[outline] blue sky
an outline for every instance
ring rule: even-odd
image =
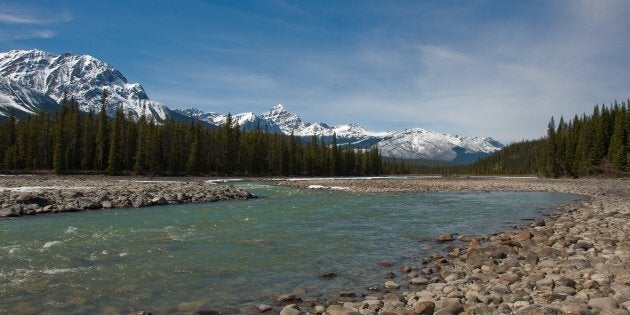
[[[173,108],[195,107],[208,111],[236,113],[250,111],[260,114],[279,102],[308,121],[336,124],[356,122],[371,130],[378,131],[418,127],[465,136],[490,136],[505,142],[542,137],[549,117],[590,112],[596,103],[609,103],[630,98],[630,0],[485,1],[310,1],[255,0],[249,1],[65,1],[26,1],[0,3],[0,51],[35,48],[55,53],[89,54],[109,63],[126,75],[129,81],[141,83],[151,99],[162,102]]]

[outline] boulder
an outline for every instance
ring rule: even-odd
[[[580,240],[575,244],[575,248],[578,249],[587,250],[593,247],[593,245],[589,242],[584,240]]]
[[[169,203],[165,197],[156,197],[151,200],[151,203],[155,205],[168,205]]]
[[[360,313],[348,308],[346,308],[340,305],[331,305],[326,309],[326,313],[330,315],[360,315]]]
[[[23,195],[21,195],[16,198],[14,202],[21,204],[36,204],[40,207],[43,207],[51,203],[50,202],[47,198],[46,198],[42,196],[27,194]]]
[[[143,206],[144,202],[144,198],[142,196],[138,196],[132,203],[132,205],[134,208],[138,208]]]
[[[97,209],[101,207],[98,203],[96,203],[91,200],[87,198],[79,198],[76,200],[76,204],[78,208],[83,210],[90,209],[90,210]]]
[[[396,289],[400,288],[400,284],[397,283],[393,281],[388,281],[386,282],[385,283],[385,287],[388,289]]]
[[[610,297],[601,297],[597,298],[593,298],[588,301],[588,305],[593,308],[595,309],[599,309],[601,311],[607,310],[611,310],[617,307],[617,302],[614,298]]]
[[[11,206],[11,207],[0,209],[0,217],[16,217],[21,216],[21,206],[17,207],[18,206]]]
[[[560,309],[550,305],[533,304],[535,305],[530,305],[517,310],[515,313],[517,315],[565,315],[566,313]]]
[[[467,263],[471,265],[472,268],[479,268],[483,265],[489,262],[494,265],[494,259],[503,259],[510,255],[514,255],[517,253],[515,249],[507,245],[495,244],[490,244],[490,245],[470,250],[467,259]]]
[[[101,203],[101,207],[105,209],[108,209],[113,208],[113,205],[112,201],[108,200],[103,200]]]
[[[512,239],[513,240],[518,242],[522,242],[532,238],[533,236],[533,234],[528,230],[524,230],[519,233],[513,236]]]
[[[464,307],[463,306],[458,298],[445,298],[439,302],[441,305],[441,309],[444,309],[453,314],[459,314],[459,313],[464,311]]]
[[[409,280],[409,282],[410,284],[415,285],[425,285],[429,283],[430,281],[427,279],[423,277],[415,277]]]
[[[445,242],[449,242],[454,240],[454,239],[453,235],[449,233],[450,234],[443,234],[439,236],[436,240],[436,241],[441,243]]]
[[[276,302],[281,303],[291,303],[300,302],[303,300],[295,294],[289,294],[291,293],[287,294],[282,294],[276,297],[275,300]]]
[[[281,310],[279,314],[282,315],[299,315],[300,313],[300,312],[295,304],[291,304],[286,306]]]
[[[272,307],[268,305],[264,304],[260,304],[256,306],[256,311],[260,313],[264,313],[272,310]]]
[[[431,315],[434,313],[435,307],[435,303],[432,301],[420,301],[413,304],[414,312],[415,310],[416,314],[423,315]]]

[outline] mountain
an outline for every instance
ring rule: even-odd
[[[112,117],[118,107],[136,118],[144,114],[159,122],[169,118],[184,121],[202,121],[211,126],[220,126],[226,123],[228,115],[217,113],[208,113],[196,109],[172,110],[162,103],[150,100],[142,86],[137,83],[129,83],[122,73],[108,64],[88,55],[75,55],[68,53],[57,55],[38,50],[14,50],[0,54],[0,119],[13,113],[17,116],[29,115],[41,110],[55,112],[64,94],[76,100],[83,112],[99,112],[103,90],[108,92],[106,112]],[[323,123],[314,123],[304,122],[298,115],[289,112],[281,105],[277,105],[259,115],[250,112],[231,115],[232,120],[245,130],[257,128],[273,133],[292,134],[306,140],[315,135],[330,143],[336,134],[337,144],[362,149],[378,146],[383,156],[388,157],[448,161],[458,163],[469,163],[500,149],[504,146],[491,138],[468,138],[433,132],[418,128],[389,132],[377,132],[369,131],[356,124],[348,124],[333,126]]]
[[[393,132],[377,144],[383,156],[403,158],[406,159],[418,159],[448,161],[458,164],[470,164],[477,160],[503,148],[501,143],[491,138],[482,138],[476,137],[472,138],[429,131],[421,128],[413,128],[400,131]]]
[[[108,95],[106,111],[111,117],[119,106],[127,113],[139,118],[143,113],[160,121],[173,116],[189,120],[172,111],[163,104],[150,100],[142,86],[137,83],[129,83],[122,73],[111,66],[89,55],[75,55],[68,53],[57,55],[38,50],[13,50],[5,53],[0,53],[0,76],[9,82],[10,89],[28,94],[31,98],[22,98],[11,93],[4,81],[0,96],[3,102],[3,111],[30,112],[48,108],[50,100],[40,97],[44,95],[59,103],[66,92],[69,98],[73,98],[78,101],[81,110],[85,112],[98,112],[103,91],[107,91]],[[14,102],[3,101],[13,98]]]
[[[58,107],[57,102],[53,99],[42,93],[24,87],[16,83],[10,81],[4,78],[0,78],[0,117],[7,117],[13,114],[18,117],[22,117],[36,113],[38,111],[43,110],[49,112],[54,112]]]
[[[360,149],[365,149],[376,145],[383,156],[388,157],[418,160],[431,160],[446,161],[461,164],[469,164],[479,159],[503,148],[502,144],[491,138],[463,137],[416,128],[390,132],[375,132],[369,131],[356,124],[347,124],[336,126],[330,126],[324,123],[306,123],[297,115],[289,112],[281,105],[276,105],[268,111],[258,115],[251,113],[236,114],[232,116],[233,121],[238,123],[244,130],[260,127],[267,131],[297,136],[306,139],[315,135],[330,143],[335,134],[338,145],[350,145]],[[197,109],[176,110],[181,114],[196,118],[216,126],[225,124],[227,115],[216,113],[206,113]]]

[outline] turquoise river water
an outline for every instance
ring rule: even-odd
[[[187,306],[208,309],[227,307],[243,309],[258,303],[270,303],[274,295],[295,292],[304,298],[323,299],[334,296],[340,290],[362,292],[369,286],[383,286],[386,271],[396,271],[402,263],[412,263],[438,249],[433,240],[441,233],[476,235],[501,231],[522,223],[527,219],[550,213],[560,204],[575,202],[580,197],[558,193],[457,193],[447,192],[384,194],[355,194],[337,191],[299,190],[262,183],[245,182],[238,184],[262,197],[258,199],[191,205],[176,205],[135,209],[117,209],[0,220],[0,314],[29,313],[101,313],[143,310],[164,314],[190,311]],[[335,272],[337,276],[331,279],[319,278],[321,272]],[[379,266],[379,261],[390,261],[394,267],[387,269]]]

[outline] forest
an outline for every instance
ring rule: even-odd
[[[53,172],[57,174],[162,175],[293,176],[359,176],[378,175],[383,172],[383,164],[378,149],[360,150],[337,145],[334,137],[331,144],[326,144],[316,137],[301,142],[299,137],[267,133],[260,129],[244,132],[230,118],[222,128],[212,128],[199,122],[187,123],[169,119],[159,124],[143,115],[137,120],[118,109],[112,119],[105,114],[106,95],[103,95],[99,113],[84,113],[79,110],[79,104],[72,99],[63,98],[58,112],[54,114],[41,112],[19,120],[12,116],[0,124],[0,169],[4,172]]]
[[[56,114],[41,112],[20,120],[12,116],[0,123],[0,170],[4,172],[53,172],[57,174],[163,175],[287,176],[365,176],[395,174],[484,175],[529,175],[551,177],[609,176],[613,177],[630,176],[630,100],[605,106],[595,105],[592,114],[575,115],[572,119],[559,118],[558,122],[552,117],[547,126],[547,134],[543,139],[519,141],[471,165],[456,165],[445,163],[382,158],[377,148],[364,150],[338,145],[334,136],[331,143],[314,136],[305,141],[296,136],[268,133],[258,127],[251,131],[244,131],[228,116],[228,122],[220,128],[206,126],[199,122],[183,122],[170,119],[159,123],[142,115],[138,120],[118,109],[112,119],[105,114],[106,98],[104,94],[99,113],[82,113],[76,101],[64,97]]]
[[[480,175],[530,175],[557,178],[562,177],[570,177],[574,178],[588,176],[625,177],[630,176],[630,99],[620,105],[616,100],[611,106],[595,105],[591,114],[576,115],[570,120],[560,117],[558,122],[552,117],[548,123],[546,137],[535,140],[526,140],[508,145],[504,149],[478,161],[472,165],[458,166],[447,165],[430,167],[407,165],[402,172],[421,173],[429,173],[447,175],[457,174]]]

